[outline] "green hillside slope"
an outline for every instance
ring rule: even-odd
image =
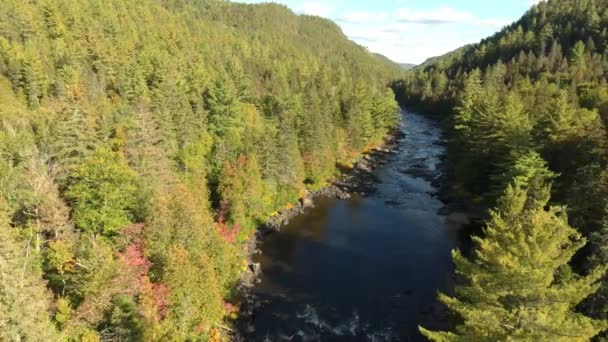
[[[334,23],[317,17],[298,16],[279,4],[247,5],[221,1],[187,0],[104,1],[98,0],[21,1],[7,0],[0,7],[0,226],[0,273],[12,275],[0,281],[0,340],[163,340],[192,340],[217,339],[236,307],[231,302],[240,272],[246,267],[244,249],[256,226],[312,188],[318,188],[336,174],[336,163],[348,163],[363,151],[381,142],[396,122],[397,107],[387,81],[401,69],[385,62],[348,40]]]

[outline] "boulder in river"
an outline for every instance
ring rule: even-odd
[[[249,264],[249,268],[252,274],[257,275],[259,274],[261,267],[261,265],[262,264],[253,262]]]
[[[460,212],[455,212],[448,215],[447,214],[446,221],[449,223],[463,225],[467,225],[471,223],[468,215],[464,213]]]
[[[359,170],[365,172],[372,172],[372,167],[366,162],[362,161],[358,163],[356,167],[358,171]]]
[[[300,203],[302,208],[310,208],[314,207],[314,203],[313,198],[309,195],[307,195],[300,199]]]

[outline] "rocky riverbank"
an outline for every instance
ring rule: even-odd
[[[399,148],[398,141],[404,137],[404,132],[397,131],[396,133],[390,135],[382,146],[373,149],[356,162],[351,170],[344,171],[341,177],[331,182],[331,184],[319,190],[310,192],[296,203],[292,208],[279,211],[279,213],[268,221],[260,230],[264,234],[279,231],[281,227],[289,223],[291,219],[301,214],[308,208],[314,207],[314,199],[321,197],[325,197],[343,199],[348,199],[354,194],[365,196],[375,191],[375,186],[378,180],[373,171],[377,166],[385,164],[392,155],[396,154]]]

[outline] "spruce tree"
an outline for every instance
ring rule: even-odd
[[[453,253],[457,273],[467,280],[457,287],[455,297],[440,294],[440,300],[451,310],[457,313],[463,320],[453,332],[434,332],[421,328],[422,334],[434,341],[587,341],[608,327],[606,322],[589,318],[575,310],[576,306],[599,288],[598,282],[605,273],[606,265],[597,267],[587,275],[574,274],[569,268],[569,262],[577,251],[585,245],[586,241],[575,229],[569,226],[565,208],[554,206],[546,208],[550,194],[550,184],[546,181],[541,181],[548,171],[538,170],[524,173],[536,175],[526,182],[527,175],[518,176],[513,184],[509,186],[491,214],[484,231],[484,237],[474,237],[476,248],[473,256],[470,260],[457,251]]]
[[[95,143],[94,138],[94,131],[92,123],[90,119],[78,103],[74,101],[70,101],[62,111],[58,114],[56,119],[51,127],[50,137],[47,145],[43,147],[49,154],[54,162],[61,166],[67,171],[85,157],[89,155],[93,149]]]

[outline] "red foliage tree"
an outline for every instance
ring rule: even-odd
[[[220,235],[225,242],[231,243],[235,243],[237,235],[241,229],[240,225],[237,223],[232,227],[226,222],[226,218],[229,211],[229,206],[226,201],[222,201],[221,205],[217,212],[216,217],[216,222]]]

